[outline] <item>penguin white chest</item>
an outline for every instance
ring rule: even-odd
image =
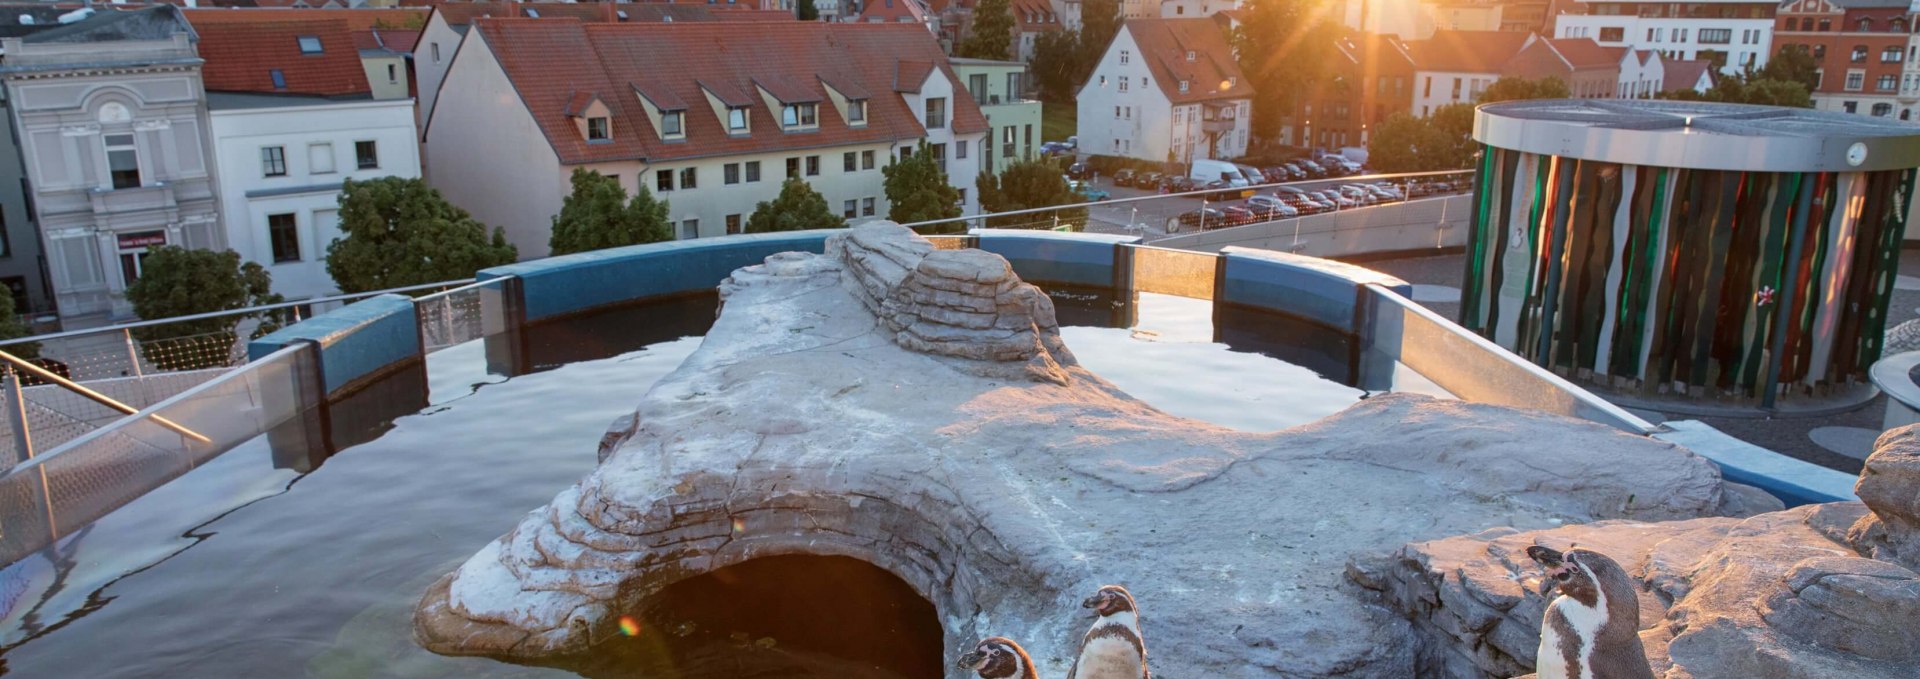
[[[1077,679],[1138,679],[1142,676],[1141,658],[1135,647],[1126,640],[1112,637],[1097,637],[1086,642],[1081,653]]]
[[[1541,630],[1541,642],[1537,651],[1536,668],[1539,679],[1594,679],[1591,661],[1599,631],[1607,620],[1607,603],[1605,594],[1600,592],[1594,606],[1589,606],[1571,597],[1559,596],[1549,605]],[[1574,638],[1562,638],[1555,618],[1563,619]],[[1570,667],[1564,650],[1569,644],[1575,651],[1576,667]]]

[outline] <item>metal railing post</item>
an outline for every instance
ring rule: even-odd
[[[130,329],[124,328],[121,331],[123,335],[123,339],[126,349],[128,358],[132,366],[132,375],[137,378],[143,377],[143,371],[141,366],[140,359],[136,344],[134,340],[131,336]]]
[[[12,464],[17,464],[33,458],[35,454],[33,449],[32,440],[27,418],[27,413],[21,381],[17,372],[9,366],[1,378],[6,382],[6,393],[9,403],[7,414],[12,421],[10,427],[15,448],[19,457]]]

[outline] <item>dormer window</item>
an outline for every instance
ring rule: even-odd
[[[1237,76],[1229,76],[1228,81],[1228,85],[1231,89],[1231,87],[1237,86],[1238,80]],[[1381,81],[1384,83],[1384,80]]]
[[[606,141],[610,140],[610,126],[608,117],[591,117],[587,119],[587,138],[589,142],[598,141]]]
[[[661,132],[663,137],[672,138],[677,138],[685,136],[682,125],[684,112],[680,111],[663,111],[661,118]]]
[[[1196,53],[1192,50],[1188,50],[1185,54],[1185,58],[1187,62],[1192,62],[1196,60]]]
[[[787,127],[812,127],[817,125],[817,105],[812,103],[783,105],[782,114],[783,125]]]
[[[1182,93],[1187,93],[1189,90],[1189,82],[1185,80],[1181,80],[1179,83],[1179,91]]]
[[[301,53],[309,55],[323,53],[323,47],[320,39],[316,36],[298,36],[297,41]]]
[[[748,131],[748,117],[749,111],[747,107],[728,107],[727,112],[728,116],[727,121],[728,129],[730,133],[743,133]]]
[[[848,123],[856,125],[864,125],[866,121],[866,117],[867,101],[863,99],[855,99],[848,102],[847,111]]]

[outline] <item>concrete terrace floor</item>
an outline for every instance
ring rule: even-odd
[[[1673,419],[1701,420],[1736,438],[1806,461],[1850,473],[1858,473],[1875,437],[1881,432],[1887,397],[1882,393],[1854,410],[1837,414],[1761,416],[1757,411],[1751,416],[1704,416],[1662,412],[1635,407],[1628,409],[1653,423]],[[1415,285],[1415,300],[1450,319],[1458,320],[1458,302],[1463,273],[1463,255],[1447,255],[1363,262],[1364,266],[1400,277]],[[1903,251],[1900,266],[1901,276],[1890,305],[1888,327],[1920,316],[1920,250]]]

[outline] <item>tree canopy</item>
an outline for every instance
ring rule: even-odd
[[[819,13],[814,0],[798,0],[795,4],[796,18],[801,21],[817,21],[819,18]]]
[[[979,0],[974,9],[968,34],[955,49],[956,56],[997,60],[1007,60],[1011,58],[1010,48],[1014,23],[1010,0]]]
[[[1083,198],[1071,190],[1058,167],[1043,159],[1030,159],[1012,163],[998,177],[983,171],[976,179],[976,187],[983,209],[988,212],[1003,212],[1083,202]],[[1056,223],[1084,226],[1088,210],[1082,206],[1029,214],[989,218],[986,225],[996,228],[1050,226]]]
[[[1342,33],[1332,21],[1323,0],[1249,0],[1243,8],[1241,24],[1231,34],[1230,39],[1242,74],[1254,88],[1250,126],[1255,137],[1277,137],[1287,118],[1295,112],[1308,94],[1322,87],[1342,89],[1349,84],[1334,81],[1329,66],[1332,62],[1333,37]]]
[[[750,216],[745,227],[746,233],[758,233],[846,227],[845,219],[829,209],[824,197],[798,178],[788,178],[782,185],[780,193],[773,201],[760,201]]]
[[[560,213],[553,218],[550,245],[551,254],[555,255],[671,240],[673,236],[668,216],[670,207],[666,201],[659,200],[643,185],[629,202],[625,189],[615,179],[584,168],[576,168],[571,176],[572,192],[564,201]]]
[[[140,319],[151,320],[223,311],[282,302],[281,296],[271,291],[271,276],[259,263],[242,262],[239,254],[232,251],[193,250],[171,245],[151,248],[142,263],[140,277],[126,289],[126,296]],[[263,320],[252,336],[258,337],[278,328],[279,314],[229,316],[133,328],[131,332],[140,342],[146,360],[166,370],[186,370],[228,365],[234,356],[237,324],[248,317]]]
[[[5,340],[28,336],[33,333],[18,313],[12,294],[0,288],[0,340]],[[24,359],[36,358],[39,354],[40,345],[36,342],[27,342],[0,347],[0,349]]]
[[[1369,137],[1368,163],[1383,173],[1455,170],[1470,168],[1477,148],[1471,139],[1475,104],[1457,103],[1438,107],[1426,119],[1396,113],[1376,126]],[[1477,99],[1478,103],[1547,98],[1566,98],[1569,94],[1566,84],[1557,78],[1549,77],[1536,80],[1514,77],[1503,77],[1488,87]]]
[[[883,168],[885,193],[890,203],[888,218],[902,224],[957,217],[961,214],[959,191],[949,184],[945,174],[939,167],[928,143],[922,140],[912,155],[894,160]]]
[[[326,268],[341,290],[350,293],[468,278],[480,269],[515,262],[518,253],[498,228],[490,229],[448,201],[418,178],[385,177],[366,181],[345,180],[339,198],[339,228],[342,235],[327,246]]]
[[[1558,78],[1550,76],[1535,80],[1512,76],[1500,77],[1476,98],[1477,103],[1490,103],[1516,100],[1569,98],[1571,94],[1566,83]]]

